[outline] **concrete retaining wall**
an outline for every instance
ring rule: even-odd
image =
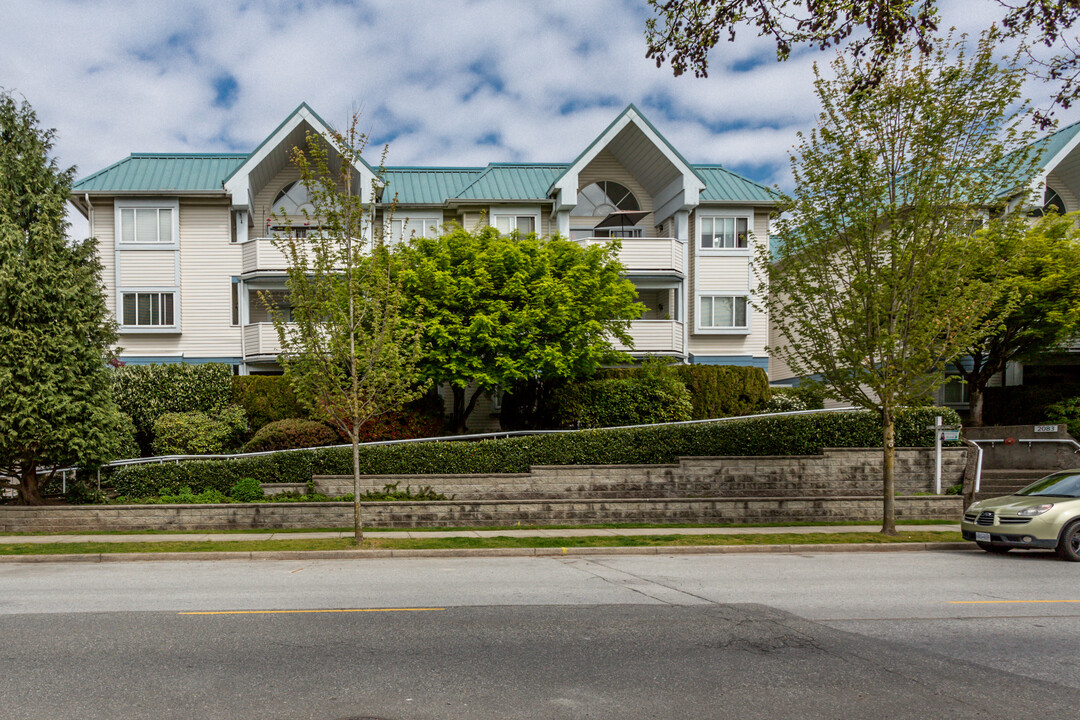
[[[879,522],[881,514],[881,497],[759,497],[730,498],[396,502],[362,504],[364,524],[381,528],[452,527],[506,525],[629,523],[739,523],[805,521]],[[353,506],[349,503],[262,503],[252,504],[197,505],[0,507],[0,531],[77,532],[96,530],[217,530],[247,528],[344,528],[352,525]],[[963,503],[959,496],[897,497],[897,518],[906,520],[959,519]]]
[[[1035,432],[1035,425],[964,427],[964,436],[970,440],[982,439],[1013,440],[1012,445],[1001,442],[991,444],[985,442],[979,443],[984,451],[983,468],[987,470],[998,469],[1026,469],[1051,471],[1057,469],[1068,469],[1080,466],[1080,450],[1069,441],[1073,439],[1067,431],[1067,425],[1063,423],[1050,423],[1038,427],[1043,430],[1056,424],[1057,430],[1052,432]],[[1060,440],[1066,442],[1043,442],[1047,440]],[[1039,442],[1024,442],[1033,439]]]
[[[680,458],[676,465],[534,466],[530,473],[471,475],[391,475],[362,477],[361,492],[382,490],[387,483],[398,483],[400,488],[428,486],[457,500],[530,499],[658,498],[747,497],[823,497],[877,495],[881,493],[881,451],[876,449],[827,449],[819,456],[737,456]],[[909,494],[933,491],[934,453],[932,448],[898,448],[896,455],[896,493]],[[967,448],[947,448],[943,450],[943,489],[963,481],[967,458]],[[353,492],[351,476],[315,476],[318,491],[331,496]]]

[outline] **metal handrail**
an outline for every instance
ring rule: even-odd
[[[1063,443],[1072,445],[1075,449],[1073,454],[1080,453],[1080,443],[1071,438],[1017,438],[1016,443],[1028,443],[1030,448],[1030,443]],[[974,443],[989,443],[992,445],[995,443],[1005,443],[1005,438],[981,438],[977,439],[969,439]]]

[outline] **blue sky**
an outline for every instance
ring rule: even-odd
[[[817,111],[811,85],[813,61],[827,63],[831,55],[807,49],[785,63],[776,63],[773,44],[746,31],[712,51],[710,78],[679,77],[645,58],[644,20],[650,15],[645,0],[361,0],[278,2],[66,0],[0,0],[0,86],[22,93],[36,109],[43,125],[58,129],[57,153],[62,164],[78,166],[80,178],[134,152],[250,151],[299,103],[305,100],[329,122],[341,125],[357,107],[376,146],[389,143],[388,164],[481,165],[495,161],[569,161],[629,103],[634,102],[691,162],[720,163],[763,183],[789,185],[787,154],[799,131],[811,128]],[[993,0],[943,0],[944,24],[975,32],[1001,11]],[[1062,114],[1063,121],[1080,118],[1075,112]]]

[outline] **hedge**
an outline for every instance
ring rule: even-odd
[[[764,411],[771,396],[767,373],[762,368],[739,366],[694,364],[690,365],[668,365],[663,370],[671,372],[689,389],[692,406],[691,418],[697,420],[746,415]],[[603,377],[614,377],[631,378],[650,371],[644,367],[607,369],[600,372]]]
[[[165,413],[198,412],[211,413],[222,409],[230,403],[232,369],[230,365],[218,363],[194,364],[169,364],[131,365],[116,368],[113,377],[113,388],[115,400],[122,411],[130,415],[138,432],[147,440],[151,437],[154,422]]]
[[[594,428],[691,420],[691,396],[684,385],[671,374],[654,373],[630,378],[611,378],[572,383],[556,391],[553,399],[555,424],[560,428]]]
[[[468,442],[434,442],[368,446],[360,447],[361,474],[417,474],[522,473],[535,465],[672,463],[681,456],[816,454],[824,447],[881,447],[880,422],[876,413],[860,411],[790,416],[766,416],[720,422],[621,429],[606,429]],[[209,460],[119,467],[113,478],[112,485],[121,495],[140,497],[179,492],[185,485],[197,493],[211,488],[225,492],[241,478],[252,477],[262,482],[308,482],[313,475],[343,475],[352,473],[351,448],[304,450],[233,460]],[[926,428],[940,414],[947,425],[960,423],[955,410],[944,408],[917,408],[901,412],[896,423],[897,446],[932,446],[934,433]]]
[[[338,444],[340,440],[336,431],[325,424],[312,420],[294,418],[275,421],[262,426],[244,446],[244,452],[260,452],[295,448],[318,447]]]
[[[282,375],[249,375],[247,376],[232,376],[231,381],[231,402],[243,408],[247,414],[251,428],[256,431],[269,423],[287,419],[308,418],[308,412],[298,401],[287,378]]]

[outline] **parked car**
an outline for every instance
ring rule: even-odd
[[[1005,553],[1012,549],[1054,549],[1062,559],[1076,562],[1080,561],[1080,469],[1071,469],[1053,473],[1010,495],[975,502],[965,511],[961,526],[964,539],[975,541],[982,550],[993,553]]]

